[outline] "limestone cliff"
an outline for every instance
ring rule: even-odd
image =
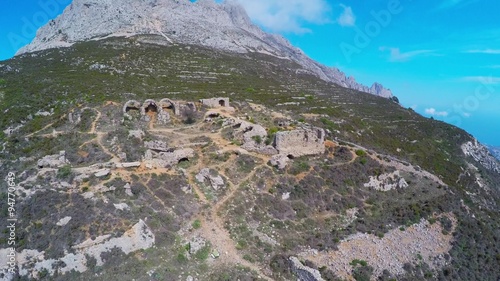
[[[240,5],[228,0],[221,4],[217,4],[212,0],[201,0],[194,3],[186,0],[153,0],[143,1],[121,0],[114,1],[108,0],[74,0],[61,15],[38,30],[36,38],[28,45],[20,49],[16,55],[52,48],[65,47],[70,46],[76,42],[101,39],[114,36],[130,36],[140,34],[154,34],[163,36],[168,44],[179,43],[200,45],[216,49],[239,53],[257,52],[293,61],[301,65],[305,73],[310,73],[324,80],[349,88],[388,98],[392,97],[392,92],[376,82],[370,87],[357,83],[353,77],[348,77],[340,70],[322,65],[311,59],[299,49],[293,46],[281,36],[266,33],[252,23],[245,11]]]

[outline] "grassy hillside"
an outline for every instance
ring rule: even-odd
[[[70,48],[50,50],[23,55],[0,64],[0,127],[14,129],[10,135],[0,131],[0,140],[4,145],[1,174],[4,178],[10,170],[26,171],[24,178],[36,174],[33,167],[36,159],[65,149],[73,166],[84,166],[110,160],[104,149],[90,144],[99,134],[91,128],[97,114],[83,108],[96,108],[102,116],[98,124],[107,144],[116,136],[122,141],[121,149],[137,161],[142,155],[138,145],[128,140],[126,131],[143,127],[130,123],[110,125],[120,119],[121,107],[109,108],[103,105],[111,101],[121,105],[130,99],[143,100],[148,98],[196,101],[201,98],[227,96],[238,110],[245,112],[252,122],[272,128],[277,126],[278,118],[251,110],[249,103],[265,105],[270,110],[289,116],[296,122],[305,122],[327,129],[327,140],[337,143],[321,157],[304,157],[296,160],[284,171],[278,171],[256,156],[213,154],[222,148],[212,140],[197,152],[198,161],[185,167],[188,172],[202,164],[219,170],[235,189],[227,204],[218,206],[219,199],[228,195],[201,189],[202,199],[178,191],[188,183],[183,176],[151,173],[138,174],[130,179],[90,179],[87,188],[100,183],[109,186],[120,186],[130,181],[135,196],[127,201],[132,209],[131,215],[123,215],[102,202],[89,203],[79,194],[63,194],[50,189],[51,179],[39,179],[38,184],[48,189],[20,203],[21,220],[19,242],[21,249],[46,250],[49,256],[55,258],[76,241],[112,232],[118,237],[140,218],[148,217],[158,239],[159,249],[176,252],[162,257],[157,250],[146,250],[137,257],[118,253],[109,266],[93,268],[93,273],[71,274],[73,280],[99,276],[103,280],[114,273],[133,276],[141,280],[165,280],[192,272],[211,275],[206,280],[232,280],[258,277],[251,265],[265,269],[265,275],[278,280],[292,278],[283,257],[296,254],[307,247],[321,251],[335,250],[348,235],[361,232],[383,237],[393,229],[410,227],[423,219],[430,221],[442,219],[442,214],[452,214],[457,220],[453,235],[452,249],[446,255],[447,264],[434,271],[425,263],[407,265],[398,280],[497,280],[500,275],[500,251],[497,246],[500,236],[500,176],[486,170],[462,153],[460,146],[473,138],[462,130],[439,121],[428,119],[390,100],[340,87],[299,71],[295,63],[258,53],[240,54],[223,53],[194,46],[163,46],[146,43],[161,38],[139,37],[80,43]],[[204,226],[195,220],[208,220],[219,217],[248,266],[209,269],[205,261],[209,252],[200,252],[193,263],[187,260],[181,234],[189,224],[196,229]],[[395,170],[379,162],[398,158],[404,165],[428,171],[442,180],[443,184],[408,173],[409,189],[380,192],[363,188],[368,179]],[[50,229],[64,214],[71,214],[73,232],[55,232]],[[81,110],[83,122],[73,128],[68,122],[68,113]],[[199,118],[196,128],[206,134],[222,128],[205,125]],[[106,196],[115,203],[127,198],[121,190]],[[362,265],[354,275],[360,278],[370,271],[370,265]],[[261,242],[256,232],[272,236],[276,243]],[[347,212],[355,208],[358,216],[345,222]],[[159,276],[146,277],[146,268],[154,268]],[[70,182],[74,179],[62,171],[52,179],[64,177]],[[442,220],[443,232],[451,231],[450,222]],[[322,268],[323,277],[335,280],[332,273]],[[66,132],[54,138],[47,138],[54,130]],[[478,174],[489,189],[481,188],[476,179]],[[90,210],[87,216],[75,215],[81,209]],[[3,198],[0,205],[4,217],[7,206]],[[46,239],[50,234],[57,238],[52,243]],[[31,161],[19,161],[20,157],[32,157]],[[281,200],[284,193],[289,194],[290,200]],[[79,157],[82,150],[91,157]],[[474,164],[479,170],[474,171],[468,163]],[[0,241],[5,242],[7,238],[3,232]],[[7,195],[2,185],[2,198]],[[49,112],[51,116],[36,113]]]

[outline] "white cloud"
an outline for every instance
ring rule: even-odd
[[[342,4],[340,5],[343,9],[343,11],[342,13],[337,20],[338,24],[342,26],[354,26],[355,24],[356,18],[353,12],[351,7]]]
[[[437,116],[444,117],[448,116],[449,113],[446,111],[438,111],[434,108],[427,108],[426,110],[425,108],[425,113],[432,116]]]
[[[500,49],[485,49],[481,50],[478,49],[474,50],[469,50],[465,52],[467,53],[471,53],[488,54],[492,54],[496,55],[500,54]]]
[[[311,31],[303,26],[304,23],[323,24],[330,21],[327,14],[332,10],[326,0],[237,0],[245,9],[252,20],[266,28],[274,32],[281,32],[304,33]]]
[[[402,62],[407,61],[415,57],[423,55],[436,55],[433,50],[417,50],[413,51],[405,52],[402,53],[399,48],[380,47],[379,49],[380,51],[384,51],[389,50],[390,54],[389,60],[393,62]]]
[[[461,78],[461,81],[466,82],[476,82],[488,85],[499,84],[500,84],[500,77],[484,76],[469,76]]]
[[[463,116],[467,118],[471,117],[471,114],[466,112],[462,114],[464,115]]]

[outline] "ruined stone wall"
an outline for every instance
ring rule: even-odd
[[[201,99],[200,102],[204,105],[210,107],[229,107],[229,98],[212,98],[210,99]]]
[[[309,128],[302,128],[291,131],[281,132],[276,133],[275,138],[275,148],[278,150],[279,154],[288,155],[295,157],[298,157],[306,155],[315,155],[324,153],[325,149],[325,132],[322,128],[313,127]]]

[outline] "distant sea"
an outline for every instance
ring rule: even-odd
[[[460,127],[464,129],[478,139],[481,143],[496,147],[500,147],[500,108],[498,113],[488,114],[474,113],[468,118],[463,118],[462,117],[463,121]]]
[[[463,129],[472,135],[477,139],[483,144],[495,147],[500,147],[500,108],[498,113],[486,113],[474,112],[468,117],[464,116],[460,117],[460,125],[456,121],[457,115],[445,117],[433,117],[436,119],[444,121],[451,124],[459,127]],[[423,116],[427,116],[421,112],[420,112]]]

